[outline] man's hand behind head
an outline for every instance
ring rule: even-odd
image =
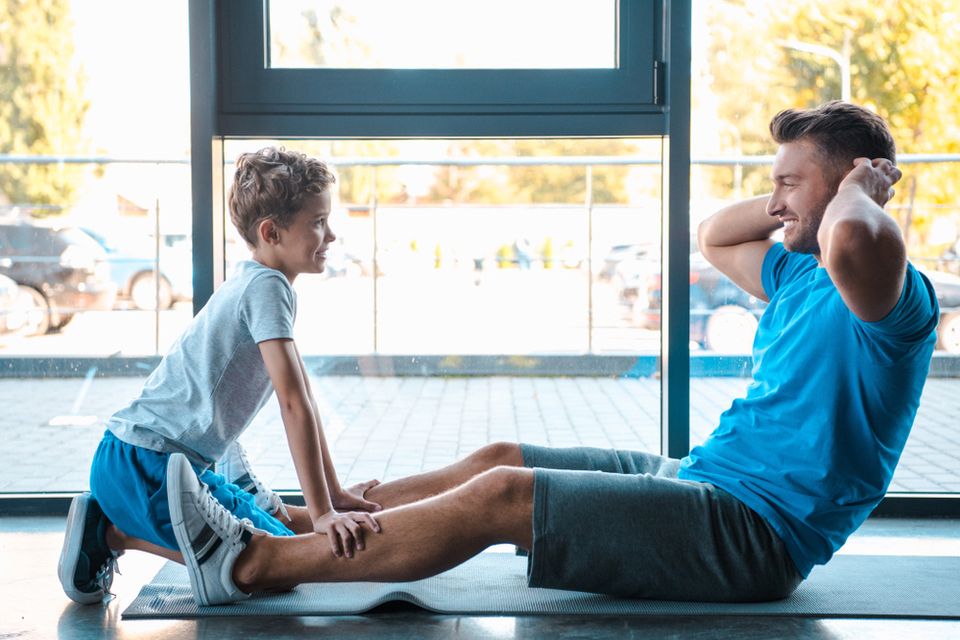
[[[861,156],[853,161],[854,167],[843,179],[838,186],[838,190],[848,187],[858,187],[882,208],[892,198],[895,192],[893,185],[901,179],[902,173],[891,161],[885,158],[870,159]]]

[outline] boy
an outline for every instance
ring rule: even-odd
[[[177,479],[199,474],[201,507],[224,521],[239,517],[244,535],[254,532],[283,536],[313,532],[327,535],[334,555],[350,557],[364,548],[362,526],[378,532],[378,522],[368,513],[380,507],[362,497],[376,480],[345,490],[338,483],[304,365],[292,337],[297,300],[292,286],[298,274],[323,272],[327,247],[336,238],[329,225],[333,174],[321,161],[282,149],[268,148],[239,157],[229,200],[231,220],[251,249],[253,260],[240,264],[235,274],[220,287],[148,379],[137,399],[108,419],[107,430],[92,463],[90,492],[73,499],[58,571],[65,593],[78,603],[98,603],[108,594],[117,559],[127,548],[147,551],[189,565],[192,581],[203,579],[192,571],[200,564],[229,562],[237,546],[190,534],[179,504],[170,504],[167,470],[173,453],[179,463]],[[275,390],[289,445],[307,508],[287,507],[255,476],[237,439]],[[193,584],[198,601],[208,601],[203,585]]]

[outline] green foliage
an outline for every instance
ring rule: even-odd
[[[828,57],[797,50],[784,45],[785,40],[811,43],[849,53],[851,72],[851,101],[878,112],[890,125],[900,153],[960,153],[960,127],[956,115],[960,110],[960,7],[955,0],[811,0],[800,3],[771,3],[752,0],[723,0],[709,3],[710,44],[707,77],[725,130],[720,143],[726,150],[754,154],[775,152],[775,146],[768,134],[769,119],[779,110],[791,107],[811,107],[842,96],[839,65]],[[960,203],[960,164],[904,165],[905,178],[892,205],[901,212],[901,223],[912,220],[912,229],[921,241],[937,205]],[[744,196],[769,190],[768,167],[744,170]],[[916,179],[916,189],[911,200],[909,182]],[[723,188],[718,181],[713,186],[720,193]]]
[[[507,167],[487,166],[472,167],[446,166],[438,168],[436,182],[430,192],[430,199],[437,202],[464,202],[494,204],[516,203],[581,204],[585,201],[587,177],[586,166],[532,165]],[[546,157],[573,158],[585,156],[618,156],[635,153],[634,141],[617,139],[565,139],[525,140],[475,140],[451,142],[448,152],[449,157],[516,157],[527,158]],[[593,201],[600,204],[627,202],[627,169],[623,167],[595,166],[592,175]]]
[[[0,6],[0,93],[4,98],[0,103],[0,153],[16,155],[57,155],[77,153],[83,145],[82,126],[89,103],[84,96],[82,75],[73,63],[72,34],[68,0],[5,0]],[[0,164],[0,193],[13,203],[44,205],[54,208],[70,205],[84,168],[69,165]]]

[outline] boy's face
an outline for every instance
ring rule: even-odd
[[[292,223],[286,229],[278,228],[279,241],[277,253],[284,263],[284,271],[290,275],[302,273],[320,273],[325,269],[326,249],[336,238],[329,225],[329,218],[331,211],[331,197],[328,190],[320,194],[309,196],[304,202],[302,209],[296,214]]]

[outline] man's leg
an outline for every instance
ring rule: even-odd
[[[382,528],[379,534],[364,532],[365,549],[349,559],[333,557],[327,539],[319,534],[291,537],[254,536],[234,565],[233,578],[237,586],[245,592],[259,591],[281,586],[311,582],[356,581],[410,581],[434,575],[461,563],[493,544],[509,543],[529,549],[532,543],[532,522],[534,474],[530,468],[498,467],[475,476],[464,484],[439,495],[378,513],[376,517]]]
[[[483,447],[459,461],[440,469],[423,473],[377,485],[366,492],[366,498],[381,505],[385,509],[407,504],[442,493],[465,483],[481,473],[500,466],[523,467],[523,460],[519,444],[506,442],[497,442]]]
[[[461,485],[478,475],[493,468],[505,466],[523,467],[523,460],[519,443],[498,442],[484,446],[461,460],[440,469],[411,476],[380,484],[366,491],[365,498],[378,504],[387,509],[415,502],[444,492]],[[275,515],[297,534],[313,532],[312,522],[306,508],[287,505],[288,521],[278,514]]]

